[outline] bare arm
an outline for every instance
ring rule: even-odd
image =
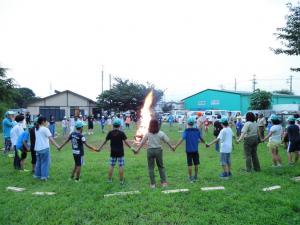
[[[69,139],[65,140],[65,142],[57,149],[60,150],[69,142]]]
[[[268,139],[268,138],[272,136],[273,133],[270,131],[268,135],[263,139],[262,140],[263,142]]]
[[[24,148],[25,146],[26,151],[29,151],[29,148],[26,141],[24,140],[22,141]]]
[[[208,144],[205,145],[208,147],[209,147],[214,144],[218,142],[219,140],[219,138],[214,139],[212,142],[211,142]]]
[[[174,147],[174,152],[176,150],[179,145],[181,145],[184,140],[182,137]]]
[[[98,149],[97,151],[100,152],[103,147],[107,142],[107,141],[106,139]]]
[[[54,137],[49,137],[49,139],[53,145],[55,145],[58,150],[60,147],[53,138]]]
[[[89,144],[85,142],[84,145],[88,148],[93,151],[97,151],[97,148],[94,147],[89,145]]]

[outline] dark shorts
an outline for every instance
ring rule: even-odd
[[[287,152],[295,152],[300,151],[300,141],[296,141],[294,142],[290,142],[288,143]]]
[[[230,165],[231,165],[231,159],[230,155],[232,154],[229,153],[220,153],[220,162],[221,166]]]
[[[83,157],[82,155],[78,154],[73,154],[74,160],[76,166],[82,166],[84,162]]]
[[[93,129],[94,128],[93,123],[89,123],[88,125],[88,129]]]
[[[194,166],[199,165],[199,153],[197,152],[188,152],[186,153],[187,159],[187,164],[188,166],[192,166],[193,164],[196,165]]]

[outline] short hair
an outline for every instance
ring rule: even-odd
[[[294,125],[295,123],[295,121],[289,121],[287,122],[291,125]]]
[[[246,117],[246,121],[249,122],[247,121],[254,122],[256,119],[256,115],[255,117],[254,113],[250,112],[247,112]]]
[[[221,119],[221,115],[219,113],[217,116],[217,119]]]
[[[271,120],[274,125],[279,125],[281,123],[279,119],[275,119],[277,120]]]
[[[229,123],[227,121],[222,123],[221,124],[227,127],[228,125],[229,127]]]
[[[149,130],[148,128],[149,133],[155,134],[159,132],[159,124],[158,120],[154,119],[151,119],[149,125]]]
[[[15,118],[15,119],[16,122],[20,122],[24,120],[25,117],[22,115],[17,115]]]

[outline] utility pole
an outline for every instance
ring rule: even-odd
[[[252,82],[253,88],[253,93],[256,89],[256,87],[257,81],[256,76],[254,73]]]
[[[287,79],[287,83],[291,86],[289,87],[290,93],[292,93],[293,85],[292,86],[293,82],[293,75],[290,75],[289,79]]]
[[[237,82],[235,77],[235,82],[234,87],[235,93],[237,90]]]
[[[101,92],[103,95],[103,87],[104,77],[104,73],[103,69],[104,71],[104,66],[102,64],[102,74],[101,72],[102,76],[102,92]]]

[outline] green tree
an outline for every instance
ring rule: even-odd
[[[271,105],[272,95],[272,93],[265,91],[259,90],[261,89],[256,89],[250,96],[250,107],[248,107],[252,110],[262,110],[269,109]]]
[[[165,113],[167,113],[171,111],[172,111],[173,107],[172,108],[172,104],[166,103],[162,106],[162,111]]]
[[[114,78],[115,82],[112,88],[103,92],[102,94],[97,97],[97,101],[99,108],[106,110],[122,111],[133,110],[138,111],[142,106],[145,98],[148,93],[153,89],[154,95],[153,106],[160,100],[163,95],[163,91],[155,88],[155,86],[151,84],[147,83],[147,86],[134,82],[129,81],[128,79],[124,80],[119,77]]]
[[[31,89],[24,87],[22,88],[17,88],[15,89],[16,95],[14,98],[14,101],[17,108],[26,108],[28,104],[32,101],[36,100],[37,98],[35,94]]]
[[[288,10],[289,8],[289,13],[286,17],[286,22],[285,27],[279,28],[277,28],[278,33],[273,34],[275,35],[277,39],[281,40],[281,44],[285,47],[283,48],[275,48],[277,49],[270,48],[275,52],[273,53],[277,54],[296,55],[297,57],[300,53],[300,1],[296,6],[294,6],[290,3],[287,4]],[[292,71],[300,72],[300,68],[291,68]]]
[[[274,94],[281,94],[290,95],[294,95],[294,93],[289,91],[290,90],[284,89],[280,90],[273,91]]]

